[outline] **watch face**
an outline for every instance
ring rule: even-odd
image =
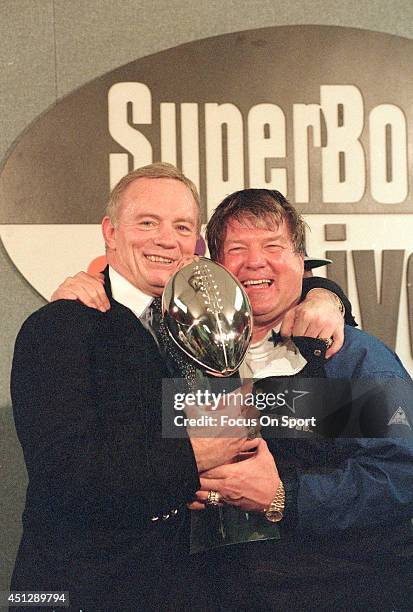
[[[271,522],[278,522],[283,518],[283,514],[280,511],[276,510],[268,510],[265,515],[268,521],[269,520]]]

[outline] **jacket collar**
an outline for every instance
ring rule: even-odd
[[[115,304],[124,306],[133,312],[136,317],[141,318],[147,310],[154,298],[152,296],[144,294],[143,292],[136,288],[128,281],[112,268],[107,266],[104,271],[105,290],[112,305]],[[116,299],[113,295],[113,289],[116,289]]]

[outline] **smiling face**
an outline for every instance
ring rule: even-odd
[[[269,330],[281,322],[286,312],[300,301],[304,265],[303,256],[294,249],[288,226],[284,220],[279,224],[274,220],[268,219],[268,223],[263,224],[261,219],[258,227],[250,217],[240,220],[230,219],[227,225],[220,261],[243,285],[251,302],[254,318],[254,339],[259,340]]]
[[[198,209],[192,194],[186,185],[179,180],[166,178],[139,178],[128,185],[121,197],[116,223],[114,225],[107,216],[103,219],[102,229],[107,247],[107,260],[110,265],[136,287],[148,295],[160,296],[166,284],[184,256],[194,255],[197,237]]]

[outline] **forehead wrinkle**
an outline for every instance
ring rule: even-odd
[[[234,229],[233,221],[238,222],[243,227],[250,230],[259,229],[266,230],[270,232],[274,232],[275,236],[268,237],[268,239],[273,239],[282,237],[287,240],[288,241],[292,241],[288,224],[283,218],[279,222],[276,216],[270,214],[265,217],[257,217],[253,215],[242,214],[244,215],[235,215],[229,219],[226,225],[223,240],[224,245],[227,241],[228,229],[231,224]],[[287,231],[287,236],[281,236],[279,231],[283,224]],[[233,237],[231,242],[237,242],[237,237]]]
[[[122,215],[128,219],[139,219],[143,217],[150,217],[160,221],[162,221],[167,218],[165,214],[159,214],[150,204],[146,204],[149,208],[145,210],[145,203],[141,204],[139,201],[138,206],[135,207],[136,202],[131,200],[127,201],[121,201],[119,209],[119,216]],[[196,227],[198,223],[198,215],[196,210],[194,215],[187,215],[176,217],[171,216],[171,220],[173,223],[186,222]],[[172,213],[174,211],[171,206]],[[144,209],[140,210],[142,206]]]

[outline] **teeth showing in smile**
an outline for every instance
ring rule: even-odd
[[[261,279],[257,280],[249,280],[243,281],[242,285],[243,284],[246,287],[254,285],[254,286],[259,285],[264,285],[269,286],[271,285],[273,281],[269,279]]]
[[[170,259],[159,256],[151,255],[146,256],[146,258],[153,262],[159,263],[163,263],[168,264],[172,263],[172,260]]]

